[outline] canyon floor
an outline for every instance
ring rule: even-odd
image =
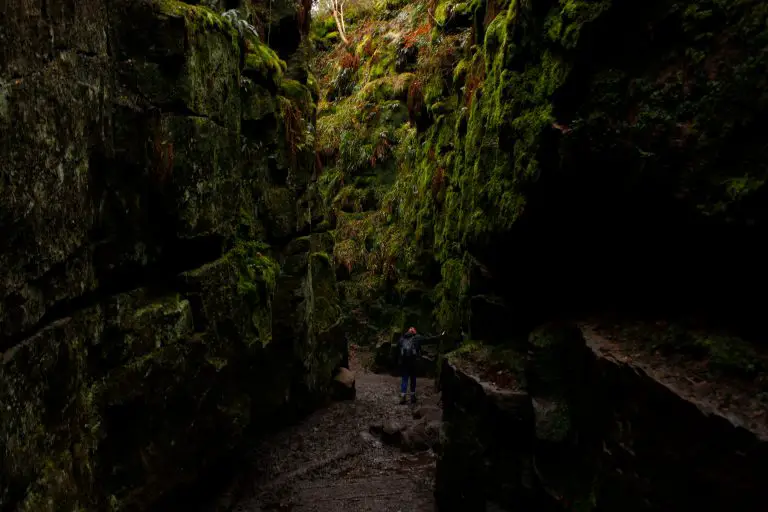
[[[247,457],[255,462],[252,471],[205,511],[255,512],[268,511],[315,512],[430,512],[434,510],[433,494],[435,462],[434,452],[428,449],[403,449],[385,433],[371,434],[383,425],[390,432],[418,424],[414,417],[425,413],[432,416],[432,432],[423,436],[436,437],[434,430],[435,418],[439,412],[438,396],[432,379],[420,379],[418,383],[418,404],[399,405],[399,377],[372,373],[366,369],[370,355],[364,352],[352,352],[350,366],[356,377],[356,400],[336,402],[312,414],[299,423],[264,440]]]

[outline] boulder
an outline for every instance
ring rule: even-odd
[[[406,452],[415,452],[428,450],[433,448],[439,444],[440,434],[442,423],[439,419],[430,419],[425,417],[406,425],[392,421],[385,423],[370,426],[370,433],[376,435],[386,444],[397,447]]]
[[[412,452],[429,450],[439,444],[440,433],[442,422],[439,420],[430,420],[425,418],[414,423],[404,430],[401,435],[400,448],[404,451]]]
[[[356,397],[355,374],[347,368],[341,367],[334,378],[333,389],[333,395],[336,400],[352,400]]]
[[[399,423],[394,421],[389,421],[385,423],[373,425],[369,428],[370,433],[380,437],[383,442],[388,445],[399,446],[402,441],[402,433],[405,427]]]
[[[412,415],[414,419],[425,419],[429,421],[437,421],[441,420],[442,416],[442,409],[437,406],[427,405],[423,405],[414,409]]]
[[[394,351],[394,345],[392,341],[383,341],[377,344],[373,361],[372,370],[378,373],[393,373],[396,369],[396,355]]]

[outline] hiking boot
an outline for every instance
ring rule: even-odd
[[[417,402],[415,393],[413,394],[411,394],[410,400],[411,404],[416,404],[416,402]]]
[[[407,403],[406,399],[406,395],[402,393],[401,398],[399,403],[402,405],[403,405]]]

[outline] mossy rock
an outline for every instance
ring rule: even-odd
[[[272,186],[264,190],[262,194],[262,203],[267,213],[266,222],[271,237],[279,239],[290,236],[295,230],[296,222],[295,199],[293,192],[288,187],[276,187]]]
[[[261,42],[257,42],[248,46],[244,61],[243,74],[260,84],[276,86],[279,85],[287,68],[286,63],[268,46]]]
[[[248,347],[256,345],[266,346],[272,339],[272,296],[275,290],[279,266],[268,254],[266,247],[254,242],[241,242],[221,259],[183,275],[185,289],[188,296],[197,297],[196,301],[201,305],[201,310],[196,313],[196,321],[222,336],[226,333],[237,338],[236,343]],[[218,339],[218,343],[224,343],[228,338]]]
[[[47,327],[23,343],[3,353],[0,359],[0,400],[4,404],[0,411],[0,453],[2,457],[4,478],[0,480],[0,499],[20,510],[54,510],[48,502],[69,508],[85,504],[96,506],[96,497],[81,491],[95,485],[95,463],[103,426],[98,402],[94,398],[88,371],[87,347],[98,341],[103,316],[100,308],[91,308]],[[77,446],[76,452],[69,449],[73,446]]]
[[[4,25],[4,40],[9,41],[26,34],[7,54],[5,64],[19,70],[19,79],[11,80],[7,67],[3,68],[0,89],[0,158],[3,163],[0,209],[5,241],[0,253],[0,337],[31,331],[50,306],[58,301],[71,299],[94,288],[96,284],[88,237],[93,224],[92,203],[82,181],[94,171],[93,146],[105,144],[108,137],[113,89],[109,62],[100,54],[88,59],[73,52],[65,52],[52,61],[28,69],[37,58],[29,54],[29,60],[17,60],[31,48],[28,37],[41,27],[31,28],[32,19],[22,15],[17,26]],[[90,12],[83,20],[98,27],[103,13]],[[16,119],[25,119],[24,129],[17,129]],[[9,15],[8,22],[17,18]],[[37,46],[38,58],[42,52]]]
[[[342,328],[342,317],[339,305],[334,271],[329,255],[321,252],[309,253],[307,271],[302,287],[303,299],[298,309],[299,318],[303,318],[303,325],[306,329],[306,343],[297,347],[299,357],[307,371],[305,381],[308,390],[313,393],[325,395],[329,392],[336,372],[343,364],[348,364],[346,344]]]
[[[122,61],[117,69],[124,85],[155,105],[172,105],[180,102],[191,112],[212,118],[235,131],[239,123],[239,103],[234,92],[239,88],[240,36],[227,20],[203,6],[194,6],[174,0],[155,0],[151,2],[136,2],[129,6],[129,21],[119,24],[118,46],[132,58]]]
[[[414,73],[402,73],[391,77],[385,77],[369,81],[360,92],[360,97],[365,100],[377,103],[394,100],[406,101],[408,90],[415,77]]]
[[[170,216],[178,220],[177,228],[179,236],[199,236],[216,233],[230,236],[240,219],[239,214],[242,208],[251,209],[248,204],[253,200],[240,188],[238,156],[238,139],[236,134],[205,118],[170,115],[164,115],[155,136],[156,146],[152,182],[166,192],[166,207]]]
[[[275,115],[277,111],[277,105],[275,99],[266,88],[248,79],[243,79],[243,84],[241,88],[242,106],[242,119],[246,121],[261,121]]]
[[[0,484],[0,494],[6,503],[14,503],[22,510],[55,510],[46,504],[107,510],[114,504],[144,508],[173,486],[196,479],[202,460],[228,450],[250,421],[250,389],[229,387],[239,373],[258,361],[270,336],[271,298],[278,267],[255,246],[238,247],[217,262],[183,275],[186,299],[174,294],[158,297],[143,289],[111,298],[100,306],[86,309],[56,323],[2,355],[0,363],[0,397],[5,405],[0,412],[0,432],[4,470],[10,478]],[[216,432],[228,432],[219,441],[207,439]],[[167,473],[169,465],[177,468],[170,478]]]
[[[309,106],[313,104],[311,91],[307,85],[303,84],[296,80],[288,79],[283,79],[279,88],[279,93],[292,101],[299,106],[302,111],[307,111]]]

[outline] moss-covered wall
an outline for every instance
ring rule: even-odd
[[[654,287],[669,286],[668,298],[659,304],[672,309],[687,301],[696,309],[756,312],[746,301],[729,302],[743,289],[727,285],[733,266],[742,261],[758,280],[765,279],[757,256],[766,210],[761,207],[766,157],[761,139],[766,103],[761,67],[765,64],[765,9],[755,2],[643,2],[503,2],[441,3],[435,7],[437,25],[431,49],[452,72],[426,82],[422,93],[428,117],[416,157],[408,163],[409,182],[419,187],[414,200],[402,201],[406,229],[423,237],[445,269],[456,259],[467,261],[467,252],[498,280],[515,286],[516,292],[503,291],[519,319],[545,308],[574,309],[594,299],[578,291],[590,286],[613,294],[624,307],[642,307],[626,295],[652,293]],[[583,241],[591,236],[596,244],[610,246],[610,255],[586,246]],[[720,296],[708,304],[695,298],[705,292]],[[450,38],[464,38],[457,46],[447,47]],[[709,272],[708,283],[699,278],[701,271]]]
[[[766,214],[763,202],[767,155],[763,143],[766,96],[762,70],[766,53],[765,9],[759,2],[667,1],[617,3],[609,1],[494,1],[418,3],[391,6],[380,3],[350,20],[350,45],[332,44],[332,24],[318,21],[312,33],[318,47],[327,49],[317,70],[323,90],[318,127],[319,149],[332,159],[326,186],[340,219],[351,212],[368,223],[348,236],[337,230],[342,262],[377,252],[361,247],[358,232],[377,232],[370,240],[405,240],[397,249],[396,281],[441,282],[432,295],[436,323],[450,330],[484,328],[472,320],[503,304],[509,320],[531,327],[557,311],[649,310],[648,294],[656,294],[653,314],[698,313],[728,325],[760,325],[760,308],[748,297],[767,280],[762,264]],[[431,254],[441,270],[435,272],[413,255]],[[749,269],[749,287],[732,278],[736,268]],[[405,106],[408,124],[394,115]],[[394,182],[386,173],[397,168]]]
[[[435,281],[429,274],[436,271],[431,254],[415,244],[411,233],[398,228],[392,207],[401,191],[396,188],[402,156],[415,141],[416,132],[409,124],[410,113],[409,92],[415,85],[417,47],[428,34],[424,29],[425,5],[418,3],[408,6],[403,2],[370,3],[364,8],[354,4],[346,16],[352,41],[348,47],[340,43],[331,17],[320,17],[313,23],[312,40],[318,50],[313,70],[319,85],[317,140],[318,160],[321,166],[318,183],[336,240],[334,258],[345,317],[345,333],[350,341],[364,343],[389,341],[392,333],[412,324],[425,333],[432,329],[430,285]]]
[[[446,329],[454,341],[470,338],[447,356],[468,358],[486,380],[533,396],[532,411],[519,409],[501,420],[475,392],[484,386],[453,379],[460,407],[446,405],[446,437],[438,474],[438,497],[445,505],[480,511],[492,497],[508,499],[505,508],[536,509],[540,495],[530,494],[531,502],[516,502],[537,479],[547,484],[553,510],[669,509],[694,500],[661,482],[696,481],[698,472],[710,474],[707,487],[734,501],[748,495],[764,500],[762,489],[752,482],[743,489],[717,470],[719,454],[701,465],[674,465],[660,458],[648,463],[648,481],[622,467],[610,478],[633,480],[635,494],[594,488],[596,450],[610,450],[593,411],[613,407],[615,384],[592,365],[573,380],[595,385],[581,396],[558,380],[582,359],[579,336],[551,339],[532,328],[553,321],[591,319],[623,333],[607,351],[630,345],[632,357],[656,369],[662,366],[682,382],[696,382],[697,399],[713,401],[735,389],[745,390],[738,406],[729,400],[728,411],[745,419],[766,409],[768,363],[759,344],[768,335],[764,323],[768,218],[766,206],[766,64],[768,8],[758,1],[432,0],[420,2],[376,2],[348,17],[348,45],[339,42],[332,19],[316,20],[311,38],[322,53],[314,70],[321,88],[317,140],[323,174],[319,183],[335,223],[337,275],[343,279],[343,305],[362,338],[386,337],[414,310],[433,313],[419,317],[425,329]],[[655,402],[622,390],[622,410],[613,410],[623,439],[641,439]],[[692,454],[699,441],[677,437],[660,421],[646,434]],[[738,427],[709,438],[714,452],[736,453],[731,442],[743,434]],[[535,466],[513,467],[516,458],[499,456],[499,449],[522,455],[533,449]],[[766,469],[745,461],[743,481],[758,482]],[[657,376],[636,376],[635,389],[658,386]],[[690,404],[684,399],[668,407],[683,418]],[[696,416],[694,431],[711,432],[707,422]],[[535,444],[530,437],[529,413],[535,418]],[[704,507],[714,491],[697,496]],[[754,435],[761,425],[747,422]],[[511,439],[498,425],[516,432]]]
[[[0,308],[0,510],[145,510],[179,485],[191,482],[237,444],[246,430],[272,427],[286,410],[314,403],[325,396],[333,373],[346,357],[337,329],[339,316],[334,275],[324,254],[332,252],[314,185],[313,127],[316,101],[307,82],[306,6],[291,1],[243,2],[236,17],[219,14],[233,2],[127,1],[86,0],[54,6],[11,0],[0,29]],[[295,257],[309,261],[305,266],[290,266]],[[257,37],[238,18],[256,27]],[[311,246],[291,241],[312,238]]]

